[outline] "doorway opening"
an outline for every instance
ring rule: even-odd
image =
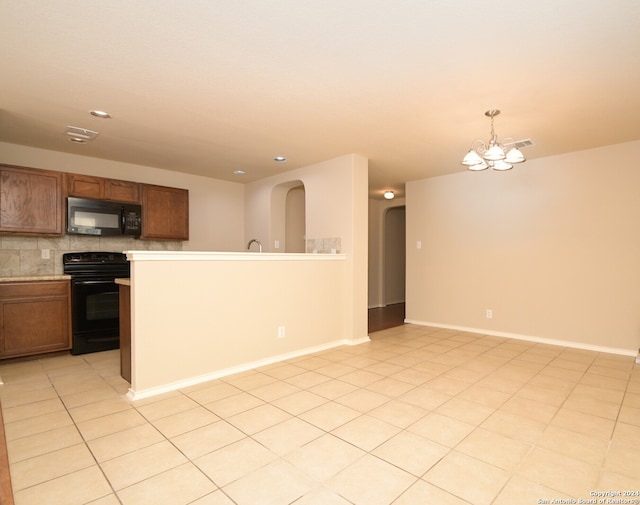
[[[381,252],[380,269],[381,293],[380,306],[368,309],[369,333],[402,325],[405,318],[406,261],[406,206],[384,208],[381,225],[381,238],[380,242]]]
[[[384,306],[405,303],[406,269],[406,206],[399,207],[392,207],[386,210],[383,223],[384,231],[383,251],[384,259],[383,263],[384,275]]]
[[[273,188],[271,196],[272,203],[271,218],[271,232],[270,241],[276,252],[297,253],[304,253],[306,249],[306,196],[304,184],[299,180],[293,180],[278,185]]]
[[[286,196],[285,211],[285,252],[290,253],[304,253],[306,248],[305,243],[306,218],[305,207],[305,189],[303,185],[299,185],[289,189]]]

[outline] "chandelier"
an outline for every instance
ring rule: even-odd
[[[495,170],[503,171],[511,169],[514,164],[526,161],[524,156],[517,146],[513,139],[504,139],[511,141],[500,143],[497,139],[494,129],[494,117],[500,114],[500,110],[493,109],[485,112],[486,116],[490,117],[491,121],[491,137],[487,145],[481,140],[474,140],[470,149],[460,164],[467,166],[468,170],[477,171],[485,170],[490,167]]]

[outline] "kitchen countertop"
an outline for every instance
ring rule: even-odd
[[[131,286],[130,278],[117,278],[113,281],[117,284],[127,286]]]
[[[70,275],[35,275],[31,276],[18,276],[0,277],[0,282],[23,282],[32,281],[30,282],[39,281],[47,281],[68,280],[72,279]]]

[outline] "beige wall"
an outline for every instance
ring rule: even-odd
[[[640,168],[640,141],[529,161],[508,172],[467,172],[407,183],[407,320],[417,322],[511,336],[571,343],[575,346],[635,354],[640,346]],[[493,319],[486,319],[486,309],[493,310]],[[416,241],[422,241],[422,249],[416,249]]]
[[[0,142],[0,163],[106,177],[189,189],[190,207],[190,240],[182,243],[182,250],[193,250],[241,251],[244,247],[244,185],[149,167],[118,162],[33,148]],[[133,248],[129,243],[122,242],[124,250]],[[141,249],[145,249],[146,245],[141,244]],[[26,239],[34,242],[39,239]]]
[[[135,399],[142,398],[272,362],[347,343],[355,344],[348,316],[343,307],[351,304],[349,290],[344,281],[348,267],[346,255],[167,252],[134,251],[128,255],[132,262],[131,292],[132,300],[132,386],[129,396]],[[284,338],[279,338],[277,329],[284,326]]]

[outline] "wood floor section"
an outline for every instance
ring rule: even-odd
[[[399,303],[382,307],[369,309],[368,314],[368,332],[371,333],[393,327],[399,326],[404,324],[405,314],[405,303]]]

